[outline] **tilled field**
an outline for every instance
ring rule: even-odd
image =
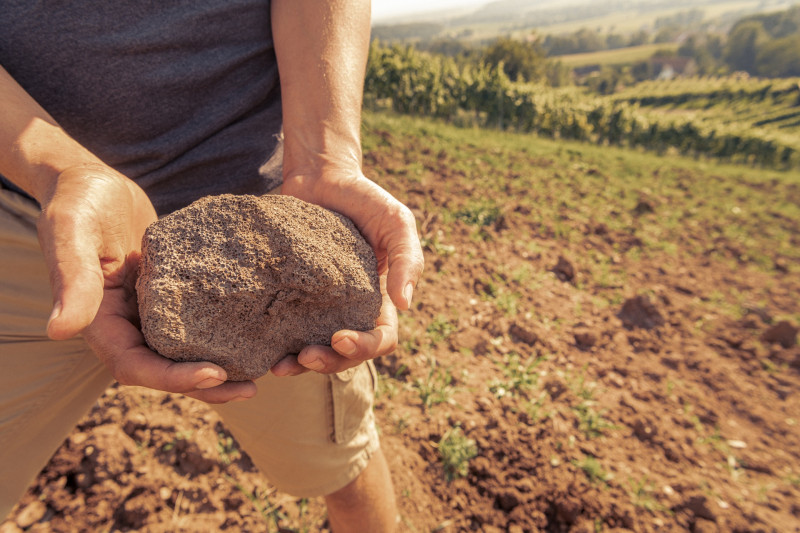
[[[370,116],[365,134],[365,168],[416,212],[426,252],[426,273],[415,295],[414,310],[401,316],[401,344],[396,353],[377,361],[381,375],[376,404],[382,439],[394,477],[403,531],[800,531],[800,350],[797,345],[800,281],[795,250],[800,249],[800,177],[744,169],[736,171],[608,149],[457,130],[388,117]],[[190,399],[141,389],[112,387],[59,450],[0,531],[278,531],[319,531],[327,528],[322,502],[301,500],[276,492],[252,465],[212,410]]]

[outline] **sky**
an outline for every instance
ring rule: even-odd
[[[377,21],[395,16],[412,14],[429,11],[434,11],[453,8],[462,8],[466,7],[479,6],[490,2],[492,0],[372,0],[372,8],[373,20]]]

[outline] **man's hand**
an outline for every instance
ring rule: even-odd
[[[294,375],[310,370],[326,373],[335,373],[357,365],[366,360],[393,352],[397,346],[398,326],[396,307],[406,309],[410,308],[414,290],[423,270],[424,260],[417,233],[415,219],[409,210],[387,192],[358,172],[355,176],[338,177],[334,176],[311,180],[298,177],[285,181],[282,192],[339,212],[352,220],[373,248],[377,256],[383,296],[383,303],[375,330],[364,332],[342,330],[335,333],[331,340],[331,346],[310,346],[303,349],[297,357],[287,357],[273,367],[273,373],[280,376]]]
[[[55,304],[47,328],[48,335],[55,340],[67,339],[82,333],[96,354],[120,383],[185,394],[210,403],[219,403],[252,397],[257,392],[253,382],[226,382],[227,376],[223,369],[211,363],[176,363],[149,350],[138,327],[138,306],[134,289],[143,234],[147,226],[156,220],[156,214],[147,196],[136,184],[108,167],[93,164],[73,167],[62,172],[40,200],[43,211],[38,223],[39,239],[50,273]]]
[[[387,192],[366,178],[361,171],[361,108],[370,32],[370,0],[339,0],[321,3],[310,0],[275,0],[271,4],[273,34],[281,84],[284,144],[282,193],[325,207],[349,217],[372,246],[378,258],[384,296],[382,310],[375,329],[369,332],[339,331],[331,339],[332,347],[308,346],[296,357],[287,357],[272,368],[275,375],[292,375],[311,370],[327,373],[339,372],[369,359],[392,352],[397,344],[397,319],[395,307],[407,310],[423,268],[423,258],[414,218],[410,211]]]

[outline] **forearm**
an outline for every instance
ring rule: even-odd
[[[284,149],[284,192],[290,192],[292,188],[314,189],[313,183],[331,173],[341,178],[346,173],[356,177],[361,171],[361,152],[360,135],[363,83],[368,52],[370,28],[370,0],[272,0],[273,31],[280,75],[283,105]]]
[[[103,165],[100,160],[69,136],[56,122],[4,69],[0,67],[0,147],[0,173],[37,199],[40,203],[44,203],[52,194],[57,176],[66,169],[78,166]]]

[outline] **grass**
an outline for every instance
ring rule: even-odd
[[[594,438],[602,436],[607,429],[614,429],[617,427],[604,418],[604,410],[597,411],[594,407],[594,403],[589,401],[585,401],[572,408],[578,417],[579,425],[579,429],[585,434],[587,438]]]
[[[468,473],[469,465],[469,461],[473,458],[477,456],[478,452],[475,441],[466,437],[463,433],[460,427],[456,426],[448,430],[443,436],[437,445],[446,480],[450,482],[456,479],[465,477]]]
[[[364,113],[364,152],[380,147],[381,138],[372,132],[378,130],[413,139],[423,139],[429,152],[449,154],[444,164],[461,177],[428,175],[424,179],[445,179],[450,198],[463,198],[459,183],[469,183],[475,186],[468,201],[442,211],[443,220],[461,220],[479,232],[498,220],[500,207],[488,198],[498,198],[498,189],[513,202],[503,207],[504,216],[514,218],[514,207],[529,210],[533,237],[580,243],[586,237],[583,229],[604,222],[610,244],[629,259],[664,254],[704,255],[732,262],[737,268],[752,267],[773,274],[779,261],[792,273],[800,272],[800,173],[748,169],[750,168],[670,155],[664,157],[634,150],[538,137],[534,135],[456,127],[441,122],[392,114]],[[596,267],[597,284],[612,289],[625,283],[624,275],[616,272],[608,260],[605,265]],[[637,214],[634,209],[642,197],[649,198],[654,212]],[[381,169],[375,168],[376,181],[381,183]],[[440,252],[446,244],[438,236]],[[437,243],[429,240],[428,246],[437,249]]]
[[[489,385],[489,390],[499,398],[508,394],[515,395],[527,392],[535,388],[538,383],[539,375],[537,368],[547,358],[543,357],[529,357],[525,358],[516,352],[511,352],[502,356],[502,360],[494,362],[501,370],[505,379],[497,380],[493,380]]]
[[[455,247],[444,242],[444,234],[440,229],[437,233],[430,237],[422,237],[420,241],[423,248],[428,250],[442,257],[447,257],[451,255],[455,252]]]
[[[270,494],[265,490],[260,491],[257,487],[250,491],[228,474],[223,474],[225,479],[235,486],[234,487],[248,499],[256,510],[264,519],[266,527],[266,531],[273,531],[270,525],[274,526],[275,531],[286,531],[280,527],[282,522],[288,518],[280,505],[272,503],[269,498]]]
[[[590,483],[594,484],[599,483],[606,485],[613,477],[611,474],[604,470],[600,462],[596,457],[590,455],[586,455],[580,460],[573,460],[572,464],[583,471]]]
[[[638,480],[629,478],[629,493],[633,504],[637,507],[648,511],[663,512],[668,512],[669,508],[659,502],[655,496],[656,490],[655,484],[644,477]]]
[[[428,361],[429,367],[428,372],[424,378],[418,378],[414,380],[413,387],[418,392],[424,412],[430,410],[433,406],[450,401],[455,390],[454,386],[452,385],[453,379],[450,369],[444,368],[439,365],[434,357],[430,357]]]
[[[233,437],[221,432],[218,435],[217,448],[220,458],[223,464],[228,465],[232,462],[240,458],[241,454],[237,447]]]
[[[436,345],[447,339],[450,335],[456,331],[456,326],[454,322],[443,315],[437,315],[428,326],[426,329],[428,339],[431,345]]]

